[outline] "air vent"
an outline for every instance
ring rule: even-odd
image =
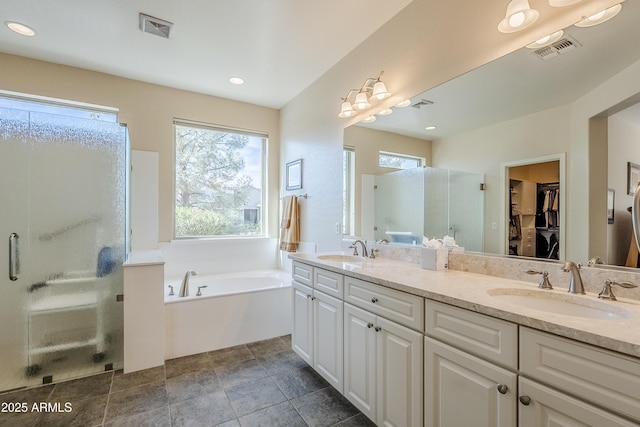
[[[165,38],[169,38],[171,28],[173,23],[141,13],[139,15],[139,22],[140,30],[144,32]]]
[[[556,57],[561,54],[571,51],[581,46],[574,38],[566,37],[559,40],[548,46],[539,49],[534,51],[537,56],[544,60],[547,60]]]
[[[428,100],[422,99],[421,100],[411,105],[414,108],[419,109],[423,107],[423,106],[427,106],[433,104],[433,102]]]

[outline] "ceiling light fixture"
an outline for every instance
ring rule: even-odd
[[[616,16],[620,12],[622,8],[622,4],[618,4],[599,12],[584,18],[580,21],[575,24],[575,26],[580,27],[589,27],[597,25],[607,21]]]
[[[24,24],[18,22],[12,21],[5,21],[5,25],[11,30],[16,33],[21,35],[31,37],[35,35],[35,31],[30,27]]]
[[[374,102],[388,98],[391,94],[387,89],[385,84],[380,80],[384,72],[382,70],[377,78],[367,78],[360,89],[351,89],[343,100],[338,117],[343,118],[347,118],[354,115],[359,111],[365,110],[371,107],[371,102]],[[355,92],[356,94],[353,104],[350,100],[351,97]]]
[[[526,45],[526,47],[532,49],[536,49],[548,46],[561,39],[565,33],[562,29],[558,31],[546,36],[539,39],[533,43]]]
[[[229,82],[235,85],[240,85],[244,84],[244,80],[242,78],[238,77],[231,77],[229,80]]]
[[[527,0],[511,0],[507,7],[505,18],[498,24],[498,30],[503,33],[510,33],[522,30],[530,26],[537,20],[539,15],[538,11],[531,9]]]

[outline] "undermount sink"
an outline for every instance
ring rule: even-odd
[[[364,258],[352,255],[334,254],[327,255],[321,255],[317,256],[318,259],[326,261],[341,262],[346,262],[350,263],[355,262],[362,262],[363,259]]]
[[[489,295],[508,303],[535,310],[570,316],[597,319],[605,319],[618,320],[631,318],[632,314],[623,308],[597,300],[592,299],[588,296],[568,294],[564,294],[541,290],[534,290],[515,288],[498,288],[487,291]]]

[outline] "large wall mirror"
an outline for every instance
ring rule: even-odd
[[[424,159],[425,166],[482,175],[486,184],[482,213],[483,231],[482,253],[523,255],[522,247],[515,248],[509,233],[513,186],[529,179],[522,174],[522,168],[514,170],[516,177],[509,174],[509,165],[518,166],[549,160],[558,161],[557,170],[564,169],[572,155],[571,136],[572,122],[575,118],[575,103],[640,61],[640,26],[640,2],[627,1],[618,16],[598,26],[583,28],[573,26],[565,29],[561,41],[543,50],[523,48],[459,77],[411,98],[411,105],[405,108],[393,108],[393,113],[368,124],[360,123],[345,129],[344,143],[353,159],[345,161],[345,167],[351,162],[352,176],[345,175],[345,191],[351,189],[353,196],[350,201],[345,197],[345,235],[367,236],[370,225],[381,220],[371,220],[371,210],[363,209],[363,175],[380,175],[393,170],[380,167],[378,160],[380,150]],[[545,252],[583,262],[588,260],[564,251],[564,242],[588,232],[606,234],[606,242],[589,254],[610,265],[638,267],[629,250],[633,242],[631,216],[628,211],[633,199],[626,189],[638,183],[628,183],[627,164],[640,164],[640,94],[630,91],[622,103],[606,106],[585,125],[599,134],[602,156],[595,156],[578,167],[590,168],[589,180],[602,180],[603,194],[589,194],[589,198],[602,199],[602,221],[589,219],[588,230],[580,230],[570,223],[579,213],[576,208],[577,194],[563,194],[560,190],[571,177],[570,173],[532,181],[559,196],[553,226],[545,222],[546,229],[561,228],[555,234],[560,250],[552,251],[553,240]],[[409,194],[417,190],[409,186],[405,189]],[[531,217],[529,224],[535,228],[535,218]]]

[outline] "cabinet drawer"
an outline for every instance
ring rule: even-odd
[[[314,268],[314,288],[327,294],[340,299],[343,299],[343,277],[341,274],[317,268]]]
[[[297,282],[311,287],[313,279],[313,267],[296,261],[292,261],[292,276],[293,280]]]
[[[350,277],[344,277],[345,284],[344,297],[346,301],[364,309],[419,331],[424,332],[424,298],[413,295]]]
[[[640,421],[640,360],[593,346],[527,328],[521,326],[520,335],[520,369],[521,373],[568,392],[598,405]]]
[[[511,369],[517,369],[517,354],[518,332],[517,325],[481,314],[476,313],[430,300],[426,301],[426,334],[475,355]]]

